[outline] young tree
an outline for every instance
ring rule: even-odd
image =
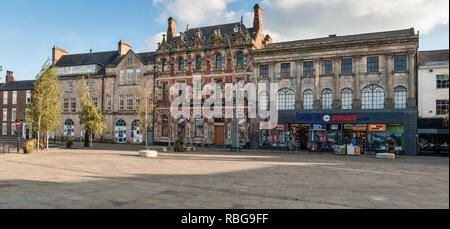
[[[149,116],[153,113],[154,105],[152,97],[152,87],[150,78],[147,78],[143,77],[140,84],[137,96],[138,98],[139,104],[136,104],[137,108],[137,112],[140,119],[139,126],[144,132],[146,146],[146,150],[148,147],[148,129],[153,127],[152,126],[152,121]]]
[[[38,146],[37,150],[39,150],[41,131],[45,132],[46,140],[46,147],[48,150],[48,131],[55,131],[55,130],[59,123],[61,118],[61,103],[59,99],[61,92],[58,82],[58,76],[56,73],[56,68],[50,64],[49,58],[44,64],[40,72],[36,76],[36,80],[34,83],[34,89],[31,95],[31,102],[29,106],[29,116],[26,121],[32,124],[33,131],[37,132],[37,140]]]
[[[89,145],[92,149],[92,140],[94,134],[97,133],[102,136],[103,136],[106,125],[103,114],[100,112],[99,108],[92,104],[89,97],[88,86],[86,80],[82,76],[81,83],[82,89],[82,93],[80,101],[81,108],[80,115],[80,121],[83,125],[85,130],[85,134],[89,134]]]

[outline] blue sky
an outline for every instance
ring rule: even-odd
[[[167,30],[167,16],[174,16],[178,22],[177,32],[183,31],[188,23],[190,27],[239,21],[243,15],[244,23],[251,27],[253,4],[258,3],[263,7],[265,32],[270,34],[275,42],[297,39],[313,38],[333,34],[341,35],[407,28],[413,27],[421,33],[419,50],[449,49],[448,0],[434,0],[430,1],[418,0],[383,0],[385,4],[375,0],[373,4],[354,0],[330,0],[324,5],[324,1],[304,0],[266,0],[262,1],[228,0],[199,0],[195,1],[179,0],[132,0],[128,1],[112,0],[75,0],[67,1],[45,0],[0,0],[0,64],[4,68],[0,74],[4,80],[6,70],[12,70],[17,80],[33,79],[43,63],[51,54],[51,48],[55,45],[66,49],[71,53],[86,53],[92,48],[94,52],[116,50],[118,40],[124,40],[132,44],[134,51],[152,51],[161,37],[161,33]],[[405,9],[394,17],[386,16],[398,11],[398,7]],[[402,7],[407,3],[409,7]]]

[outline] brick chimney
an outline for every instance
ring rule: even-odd
[[[172,41],[173,38],[176,37],[177,34],[176,29],[176,20],[171,17],[169,17],[168,22],[167,39],[168,42]]]
[[[118,43],[118,52],[120,56],[124,56],[131,48],[132,50],[132,46],[129,43],[122,40],[121,39]]]
[[[68,53],[65,49],[55,46],[52,49],[52,62],[53,64],[57,63],[62,56],[68,55]]]
[[[253,27],[253,31],[259,33],[263,33],[263,23],[262,12],[262,8],[257,4],[255,4],[254,7],[254,16]]]
[[[6,80],[5,78],[6,83],[10,82],[14,82],[15,80],[13,76],[13,71],[7,71],[6,74]]]

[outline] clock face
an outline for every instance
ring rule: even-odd
[[[238,32],[238,26],[235,26],[233,30],[235,33]]]

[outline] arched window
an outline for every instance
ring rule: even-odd
[[[259,110],[266,111],[270,110],[269,109],[269,96],[268,92],[262,92],[259,97]]]
[[[406,108],[407,100],[407,91],[405,87],[399,86],[394,89],[394,98],[395,96],[394,103],[394,107],[397,108],[401,109],[402,108]]]
[[[312,90],[308,89],[309,90],[305,90],[303,94],[303,99],[304,103],[303,105],[303,109],[313,109],[313,94]]]
[[[197,56],[196,59],[196,69],[199,70],[201,69],[202,59],[202,57],[201,56]]]
[[[124,120],[120,119],[115,123],[115,141],[118,143],[122,143],[126,142],[126,122]]]
[[[283,88],[278,91],[278,110],[291,110],[295,109],[295,94],[293,90],[291,89],[285,88]]]
[[[140,125],[139,124],[140,121],[138,120],[134,120],[132,123],[131,128],[131,132],[130,137],[132,141],[132,143],[142,143],[143,141],[143,133]]]
[[[162,61],[162,72],[166,72],[167,70],[167,61],[168,60],[164,59]]]
[[[241,52],[240,51],[237,55],[237,66],[242,67],[244,66],[244,54]]]
[[[179,64],[178,69],[179,71],[183,71],[184,69],[184,59],[183,58],[179,58]]]
[[[216,68],[221,68],[222,66],[222,56],[223,55],[219,54],[216,56],[216,60],[215,64]]]
[[[64,135],[67,136],[74,136],[74,123],[72,119],[68,119],[65,121],[64,128]]]
[[[342,109],[352,109],[353,93],[352,89],[346,88],[342,90],[342,105],[341,103]]]
[[[333,92],[330,89],[326,89],[322,91],[322,109],[332,109]]]
[[[383,109],[384,107],[384,89],[379,86],[375,85],[369,85],[362,90],[362,109]]]
[[[167,115],[162,115],[161,120],[162,118],[161,132],[161,136],[164,137],[168,137],[169,135],[170,128],[169,125],[169,120]]]

